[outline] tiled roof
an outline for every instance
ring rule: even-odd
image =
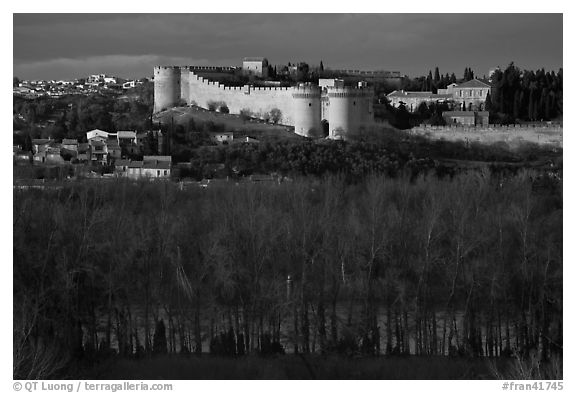
[[[47,144],[53,142],[51,139],[32,139],[32,144],[36,145],[40,145]]]
[[[170,162],[162,161],[148,161],[143,163],[143,168],[148,169],[170,169],[171,165],[171,163]]]
[[[130,162],[130,160],[120,159],[118,161],[117,159],[114,163],[116,167],[121,166],[129,166]]]
[[[487,83],[478,79],[473,79],[471,80],[458,85],[457,88],[486,88],[491,86]]]
[[[386,96],[389,97],[393,97],[416,98],[425,98],[436,99],[451,98],[454,96],[451,94],[435,94],[431,92],[422,92],[404,91],[402,90],[398,91],[396,90]]]
[[[134,138],[136,135],[136,131],[117,131],[117,137],[120,138]]]
[[[144,156],[143,159],[144,162],[148,162],[148,161],[152,162],[159,161],[166,162],[170,162],[172,161],[172,157],[170,156]]]
[[[245,61],[249,62],[256,61],[262,61],[267,60],[263,57],[246,57],[242,60]]]
[[[143,166],[143,161],[131,161],[128,166],[130,168],[142,168]]]
[[[434,94],[430,91],[426,92],[416,92],[400,90],[400,91],[396,90],[386,95],[389,97],[395,97],[393,96],[404,97],[410,96],[417,97],[428,97]]]

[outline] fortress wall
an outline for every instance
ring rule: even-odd
[[[189,92],[189,86],[190,68],[188,67],[181,67],[180,70],[180,100],[188,101],[187,100],[187,99]]]
[[[292,88],[282,87],[252,87],[248,86],[236,87],[225,86],[217,82],[210,81],[197,75],[193,72],[190,72],[187,103],[191,104],[193,103],[201,107],[207,108],[210,101],[223,102],[226,104],[232,114],[239,114],[242,109],[249,109],[255,117],[263,116],[267,113],[276,108],[282,112],[281,124],[290,125],[294,125],[294,108],[292,96]]]

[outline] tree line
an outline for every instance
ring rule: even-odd
[[[521,70],[512,63],[503,71],[497,69],[492,76],[492,94],[486,99],[486,109],[497,115],[507,122],[513,122],[517,120],[537,121],[554,119],[563,114],[563,72],[562,68],[557,72],[540,69],[536,71]]]
[[[409,354],[494,357],[537,353],[542,360],[562,351],[562,189],[535,189],[530,171],[503,178],[485,171],[458,175],[451,179],[369,176],[352,185],[344,177],[304,178],[290,183],[182,190],[170,182],[73,183],[54,190],[15,190],[13,199],[14,279],[14,377],[48,377],[68,361],[86,361],[114,353],[131,358],[159,353],[213,353],[238,356],[249,353],[310,352],[375,355]]]

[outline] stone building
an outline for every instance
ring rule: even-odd
[[[243,59],[243,67],[242,65],[243,72],[249,75],[253,75],[264,78],[268,77],[268,59],[261,57],[247,57]]]
[[[453,94],[435,94],[430,91],[426,92],[415,92],[400,90],[396,90],[386,95],[393,107],[398,107],[402,101],[406,105],[406,109],[411,112],[415,112],[422,102],[427,104],[434,103],[438,103],[451,102],[453,98]]]
[[[456,109],[472,111],[484,111],[486,98],[492,87],[486,82],[479,79],[474,79],[460,84],[453,83],[445,89],[438,89],[436,94],[429,91],[425,92],[421,92],[398,90],[388,94],[387,96],[392,106],[397,107],[400,102],[404,102],[408,110],[412,112],[416,110],[423,101],[428,104],[434,102],[439,103],[446,102],[454,104]]]
[[[454,102],[458,104],[461,109],[484,111],[486,98],[491,89],[490,84],[479,79],[472,79],[472,80],[459,84],[454,83],[450,85],[445,89],[438,89],[438,94],[447,94],[452,95]]]

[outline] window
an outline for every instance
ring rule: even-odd
[[[167,176],[167,170],[164,170],[164,176]]]
[[[459,91],[459,96],[462,97],[462,90]]]
[[[157,170],[157,177],[161,176],[160,175],[160,170]]]
[[[309,103],[309,107],[313,106],[311,105],[313,104]]]
[[[482,89],[481,91],[480,89],[479,94],[482,98],[483,93]]]

